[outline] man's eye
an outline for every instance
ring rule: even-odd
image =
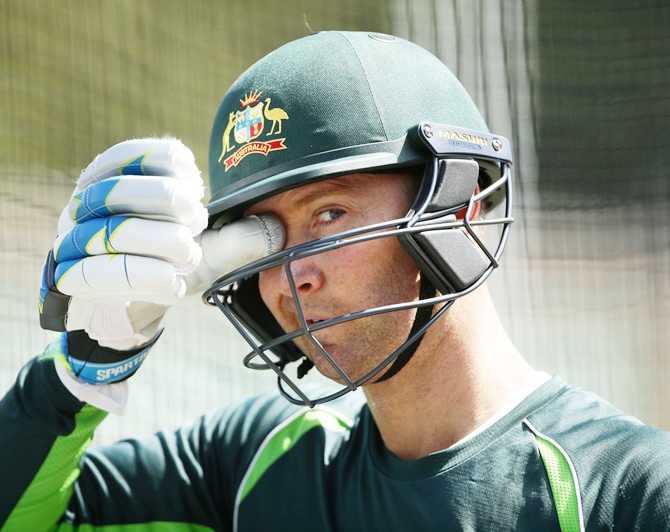
[[[333,221],[343,215],[345,211],[341,209],[335,208],[331,208],[318,213],[317,218],[320,223],[328,223]]]

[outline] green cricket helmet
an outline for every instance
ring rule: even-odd
[[[511,223],[511,148],[506,138],[491,134],[468,93],[447,67],[426,50],[406,40],[378,33],[329,31],[317,33],[282,46],[250,67],[229,89],[216,114],[210,142],[209,163],[211,200],[207,207],[211,220],[230,221],[241,216],[245,207],[295,187],[347,174],[396,172],[403,168],[422,176],[416,201],[404,219],[393,221],[381,235],[379,224],[307,243],[274,254],[221,277],[205,294],[205,298],[219,307],[253,348],[244,363],[252,368],[269,368],[278,373],[280,390],[290,401],[312,405],[333,399],[378,376],[387,366],[391,366],[381,378],[390,378],[408,361],[426,329],[459,297],[478,287],[498,264]],[[262,301],[258,291],[258,272],[280,265],[285,268],[291,285],[290,262],[364,240],[392,236],[398,238],[423,272],[420,300],[356,312],[307,327],[294,285],[293,294],[303,327],[296,331],[283,331]],[[370,374],[351,380],[311,334],[316,330],[366,316],[403,309],[417,308],[415,323],[408,339]],[[305,356],[292,340],[304,335],[335,368],[346,384],[342,390],[317,399],[309,398],[284,371],[286,365]],[[504,202],[503,215],[476,221],[456,214],[461,211],[471,212],[477,202],[487,211]],[[494,246],[486,245],[474,229],[478,225],[500,225],[500,236]],[[305,371],[305,362],[297,373],[300,378]]]

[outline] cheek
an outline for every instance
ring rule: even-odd
[[[278,281],[281,267],[276,267],[259,273],[258,284],[259,291],[262,300],[269,309],[274,312],[278,299]]]
[[[357,245],[345,247],[339,250],[340,255],[328,263],[333,279],[337,278],[349,283],[350,290],[355,290],[354,284],[364,292],[375,287],[381,288],[394,300],[394,293],[400,301],[406,301],[414,298],[414,294],[418,294],[419,270],[416,264],[406,252],[396,237],[387,237]]]

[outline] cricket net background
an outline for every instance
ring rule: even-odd
[[[0,5],[0,354],[0,389],[7,390],[23,363],[42,350],[50,335],[38,326],[37,297],[43,259],[52,243],[58,215],[68,199],[79,171],[97,154],[123,139],[172,133],[193,149],[205,176],[211,120],[228,86],[247,66],[281,44],[316,30],[351,29],[394,33],[423,45],[444,60],[467,86],[493,131],[511,138],[515,149],[516,221],[505,260],[490,282],[502,317],[519,348],[534,365],[594,391],[647,422],[670,430],[669,358],[670,326],[670,152],[665,144],[670,137],[670,6],[668,2],[604,0],[595,4],[578,0],[446,0],[242,1],[114,0],[1,0]],[[129,412],[124,418],[110,418],[96,434],[96,444],[174,426],[186,418],[276,385],[272,374],[244,369],[240,359],[248,350],[216,309],[204,306],[197,297],[168,313],[166,333],[132,382]]]

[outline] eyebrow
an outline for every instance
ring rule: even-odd
[[[304,207],[324,197],[338,192],[347,191],[355,191],[360,189],[364,186],[360,181],[354,181],[340,180],[335,178],[331,178],[332,180],[317,182],[320,186],[309,191],[303,193],[294,200],[290,200],[290,207],[296,209]],[[300,186],[288,192],[296,192],[302,187]],[[249,209],[245,209],[245,215],[249,213]],[[301,185],[305,187],[310,185]]]
[[[313,202],[321,199],[326,196],[333,194],[334,190],[330,187],[324,187],[309,192],[304,195],[300,197],[294,202],[293,206],[298,208],[303,207]]]

